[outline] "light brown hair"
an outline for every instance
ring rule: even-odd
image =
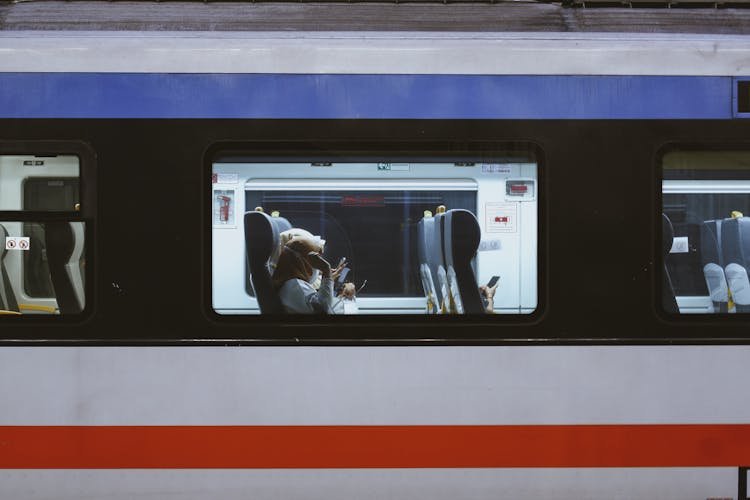
[[[273,285],[276,290],[280,289],[287,280],[294,279],[299,279],[307,282],[313,273],[313,269],[306,257],[310,252],[317,253],[322,251],[321,246],[313,240],[304,236],[296,236],[286,243],[282,249],[272,279]]]

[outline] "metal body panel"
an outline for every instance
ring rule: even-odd
[[[744,374],[750,350],[747,346],[607,346],[341,347],[130,347],[39,347],[0,348],[0,425],[399,425],[592,424],[736,424],[750,421],[750,406],[731,403],[734,396],[750,392],[749,384]]]
[[[79,500],[83,498],[94,498],[98,500],[161,500],[168,498],[199,500],[212,496],[228,500],[304,500],[316,498],[339,499],[390,500],[395,498],[408,500],[437,499],[495,500],[499,498],[538,498],[551,495],[560,500],[632,500],[657,498],[661,500],[704,500],[708,498],[732,498],[736,491],[733,487],[737,479],[737,469],[676,469],[498,469],[304,470],[46,470],[0,470],[0,495],[19,500]]]
[[[0,86],[7,90],[0,95],[0,118],[191,118],[376,119],[731,119],[731,79],[727,77],[631,76],[513,76],[451,75],[302,75],[186,74],[0,73]]]
[[[745,37],[562,36],[545,37],[489,36],[236,36],[140,36],[3,32],[0,54],[0,117],[14,118],[25,134],[35,136],[27,118],[289,118],[522,119],[710,119],[732,119],[732,77],[750,72],[750,48]],[[0,425],[7,428],[137,426],[434,426],[741,425],[750,422],[746,345],[613,345],[333,346],[11,347],[9,342],[0,349]],[[0,473],[0,496],[17,499],[64,498],[381,498],[687,498],[732,497],[737,480],[736,468],[651,468],[636,466],[599,468],[375,469],[169,470],[3,469]],[[183,145],[173,137],[160,141],[156,120],[142,122],[155,136],[149,149],[163,169],[150,178],[134,168],[121,176],[141,155],[118,157],[129,141],[99,135],[72,119],[85,138],[101,148],[107,198],[101,221],[111,261],[103,260],[99,282],[127,292],[102,291],[100,315],[78,331],[117,336],[143,327],[188,339],[220,336],[290,340],[303,326],[244,324],[229,332],[201,316],[198,270],[165,304],[153,305],[163,286],[153,276],[181,279],[185,270],[167,267],[175,243],[189,240],[180,261],[199,265],[199,204],[189,195],[198,192],[202,148],[224,134],[245,141],[252,127],[217,125],[218,132],[187,134]],[[712,335],[705,326],[665,324],[652,314],[649,211],[638,206],[650,194],[648,149],[639,172],[616,168],[626,162],[616,157],[611,172],[623,188],[588,193],[578,206],[553,188],[541,194],[545,202],[599,228],[606,239],[638,228],[641,236],[615,252],[618,257],[634,255],[606,279],[618,292],[595,287],[603,282],[585,275],[577,284],[559,269],[611,263],[609,256],[575,256],[557,231],[549,248],[555,287],[549,309],[552,320],[543,325],[513,325],[516,340],[529,330],[551,337],[580,336],[592,328],[618,333],[636,327],[627,312],[668,336]],[[189,194],[175,203],[173,233],[131,232],[171,244],[154,248],[143,269],[116,262],[131,257],[128,241],[115,234],[139,209],[126,190],[139,183],[149,193],[179,170],[181,176],[172,186]],[[170,156],[157,154],[164,143],[184,146],[191,156],[178,168]],[[559,303],[573,304],[579,296],[595,305],[561,315]],[[564,186],[574,185],[553,161],[549,178]],[[582,163],[584,175],[595,171],[580,152],[566,165]],[[566,236],[592,243],[588,226]],[[722,453],[710,439],[698,448],[710,456]],[[546,136],[552,159],[566,147]],[[64,133],[47,124],[57,135],[81,138],[75,127]],[[675,137],[674,129],[654,127],[661,136]],[[83,452],[93,443],[77,442],[75,450]],[[652,450],[643,448],[643,463],[647,465]],[[623,216],[632,207],[635,223]],[[12,335],[31,332],[17,327]]]

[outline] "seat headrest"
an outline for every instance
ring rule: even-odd
[[[272,255],[279,244],[279,228],[274,219],[262,212],[255,211],[245,213],[244,220],[246,246],[250,265],[257,264],[266,265],[270,256]]]
[[[474,258],[480,243],[481,237],[481,229],[478,221],[476,217],[472,212],[462,209],[454,209],[446,212],[444,216],[446,234],[450,234],[450,238],[446,238],[445,257],[447,265],[454,265],[469,262]]]
[[[474,271],[471,264],[480,244],[481,236],[481,229],[478,221],[473,213],[464,209],[453,209],[446,212],[440,221],[442,232],[443,247],[445,262],[449,271],[455,273],[455,282],[458,288],[459,297],[453,296],[456,300],[458,312],[469,314],[480,314],[484,312],[484,304],[479,292]]]
[[[247,259],[251,280],[261,312],[265,314],[278,314],[283,312],[283,308],[277,294],[272,285],[269,261],[278,251],[280,243],[280,233],[291,228],[289,221],[280,217],[270,217],[263,212],[253,211],[245,213],[244,218],[245,239]]]
[[[433,236],[435,218],[429,217],[431,218],[424,218],[419,222],[417,227],[418,241],[417,247],[419,260],[421,264],[428,264],[430,260],[429,256],[430,250],[434,243]]]
[[[750,264],[747,253],[750,246],[750,219],[743,217],[741,218],[727,218],[722,220],[722,231],[721,242],[724,261],[725,265],[736,263],[746,268]]]
[[[714,263],[723,267],[723,260],[721,240],[721,228],[722,220],[709,220],[703,222],[700,227],[700,255],[702,264]]]

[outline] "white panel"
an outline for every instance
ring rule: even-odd
[[[586,33],[470,33],[348,32],[336,33],[226,32],[98,32],[6,32],[1,33],[0,67],[9,72],[91,72],[214,73],[390,74],[542,74],[565,75],[590,74],[617,75],[700,75],[741,76],[750,73],[750,41],[744,36],[720,35]]]
[[[453,469],[432,470],[422,469],[368,470],[354,469],[332,470],[8,470],[0,471],[0,497],[15,500],[134,500],[203,500],[210,498],[225,500],[307,500],[311,499],[404,500],[492,500],[503,499],[606,500],[705,500],[709,498],[735,498],[737,490],[737,469],[725,468],[679,469]]]
[[[596,346],[358,347],[246,347],[10,347],[0,348],[0,425],[209,425],[466,424],[575,424],[744,423],[750,421],[750,406],[737,397],[750,392],[747,364],[750,346]]]
[[[246,211],[244,191],[238,188],[234,199],[235,207],[235,224],[231,227],[212,230],[212,302],[215,307],[245,309],[258,306],[256,299],[248,295],[245,288],[246,278],[246,260],[244,234],[244,220],[243,215]],[[216,189],[232,189],[232,187],[214,184]]]
[[[533,202],[526,202],[520,203],[521,226],[520,275],[521,308],[536,309],[538,302],[538,236],[538,204],[541,197],[537,196]],[[537,166],[532,164],[522,166],[522,176],[537,180]]]

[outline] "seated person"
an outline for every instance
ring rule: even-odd
[[[358,314],[358,308],[356,304],[356,295],[357,291],[353,282],[346,282],[338,289],[337,299],[334,303],[333,308],[335,314]]]
[[[291,240],[296,237],[305,237],[319,243],[321,248],[323,248],[325,244],[325,240],[323,240],[304,229],[300,228],[292,228],[279,233],[279,246],[274,250],[269,258],[269,264],[272,275],[276,267],[279,257],[284,246]]]
[[[282,250],[286,244],[294,238],[299,237],[303,237],[312,240],[313,243],[321,248],[320,252],[322,255],[326,241],[319,236],[315,235],[304,229],[300,228],[291,228],[291,229],[281,232],[279,236],[279,247],[274,251],[269,259],[269,264],[272,275],[275,271],[278,260]],[[344,269],[346,263],[346,259],[342,259],[338,266],[332,270],[332,278],[335,281]],[[315,273],[317,277],[312,284],[316,291],[320,286],[321,282],[319,273]]]
[[[286,313],[309,314],[333,314],[332,306],[333,294],[333,283],[331,265],[320,255],[323,249],[320,241],[306,236],[295,236],[285,244],[281,251],[272,279],[273,284],[278,293]],[[317,279],[319,273],[321,277],[320,285],[317,290],[313,285]]]

